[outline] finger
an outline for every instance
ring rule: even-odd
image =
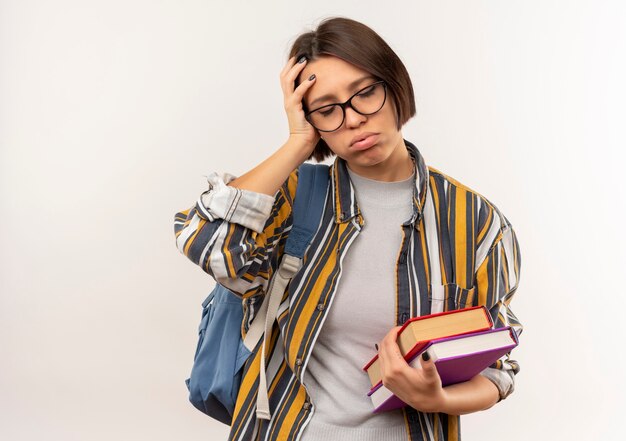
[[[283,95],[287,93],[287,87],[285,87],[285,77],[295,62],[296,57],[294,56],[295,57],[291,57],[283,67],[283,68],[280,72],[280,87],[283,91]]]
[[[391,340],[387,340],[385,343],[381,343],[380,350],[382,353],[384,358],[388,361],[393,361],[402,360],[403,358],[399,348],[395,342]]]
[[[287,93],[288,87],[286,87],[286,83],[285,79],[288,72],[293,68],[294,64],[296,64],[296,60],[295,56],[292,56],[284,66],[279,75],[281,87],[284,93]]]
[[[424,351],[420,357],[420,364],[423,370],[424,375],[430,378],[435,378],[439,376],[436,366],[430,355],[429,351]]]
[[[281,84],[285,92],[289,92],[293,91],[293,87],[295,80],[302,70],[307,64],[307,60],[306,57],[302,63],[296,62],[288,68],[284,75],[281,74]]]
[[[381,370],[381,376],[388,370],[390,371],[394,366],[394,358],[396,363],[407,363],[404,361],[399,361],[404,359],[397,344],[397,335],[401,326],[396,326],[389,330],[389,331],[383,338],[379,344],[379,354]]]
[[[295,56],[292,56],[283,67],[283,68],[280,73],[281,78],[283,76],[284,76],[295,62]]]
[[[404,359],[398,346],[395,340],[395,334],[393,331],[385,337],[381,343],[380,350],[382,363],[381,364],[381,374],[388,376],[396,374],[400,372],[407,367],[407,363]]]
[[[308,61],[305,56],[302,62],[296,62],[287,72],[285,76],[285,80],[287,84],[293,84],[304,68],[308,63]]]
[[[292,95],[292,99],[298,102],[300,102],[303,100],[304,96],[307,92],[312,86],[316,82],[317,77],[313,74],[307,78],[300,83],[295,89]]]
[[[399,358],[403,358],[399,347],[397,343],[398,330],[402,327],[396,326],[389,331],[385,336],[381,342],[381,347],[384,351],[385,355],[390,359]]]

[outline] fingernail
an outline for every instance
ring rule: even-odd
[[[315,79],[315,74],[313,74],[309,77],[309,81],[311,81]]]
[[[427,353],[429,352],[424,352],[422,356],[422,357],[424,361],[428,361],[430,358],[429,354]]]
[[[377,344],[374,345],[377,351],[379,350],[379,348]]]
[[[305,56],[301,56],[299,60],[298,59],[298,63],[304,63],[302,62],[306,61],[306,57]]]

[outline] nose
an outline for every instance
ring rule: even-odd
[[[357,127],[367,120],[367,116],[362,115],[357,112],[350,106],[345,106],[345,123],[346,127],[353,128]]]

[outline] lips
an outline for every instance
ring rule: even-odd
[[[355,143],[363,140],[372,135],[376,135],[378,133],[370,132],[367,132],[360,134],[353,138],[350,145],[356,144]]]
[[[369,136],[363,136],[367,134],[360,135],[354,139],[350,147],[353,150],[363,150],[367,149],[371,147],[378,142],[379,138],[379,134],[374,133],[370,133]]]

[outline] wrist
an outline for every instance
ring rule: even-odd
[[[440,403],[441,412],[452,415],[462,415],[488,409],[498,402],[499,396],[496,386],[489,380],[481,375],[478,375],[470,380],[464,382],[449,385],[443,388],[441,404]]]
[[[416,400],[407,401],[407,404],[417,410],[428,413],[448,413],[448,409],[452,408],[451,401],[452,398],[445,388],[441,388],[437,394],[430,394],[429,398],[425,400],[415,401]]]
[[[306,161],[311,155],[317,143],[317,140],[313,141],[302,136],[296,135],[290,135],[288,139],[284,145],[290,151],[295,153],[302,162]]]
[[[451,409],[453,408],[453,396],[447,388],[443,387],[438,401],[436,405],[437,409],[435,412],[439,412],[449,414]]]

